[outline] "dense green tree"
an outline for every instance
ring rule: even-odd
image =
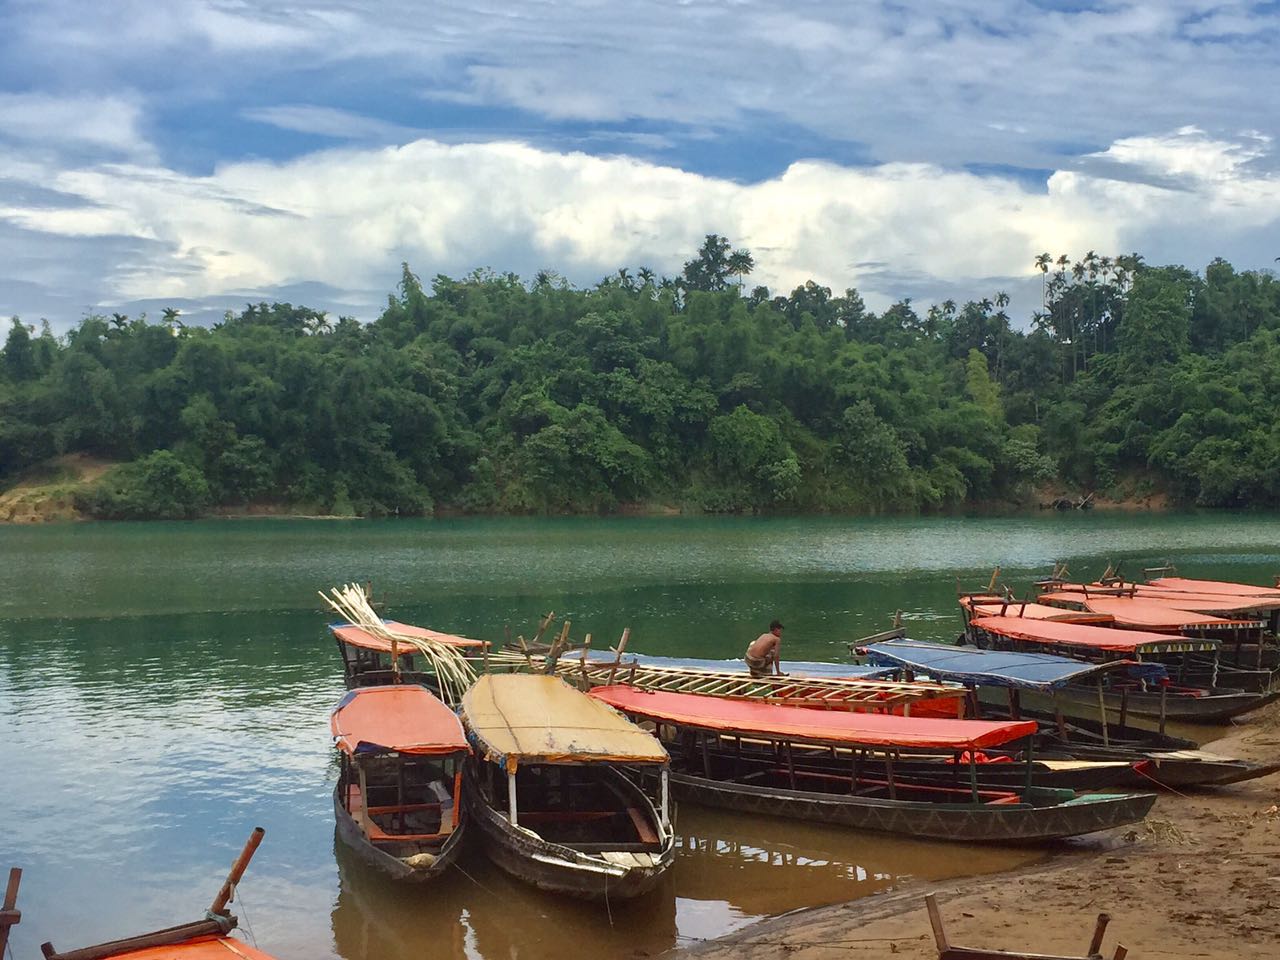
[[[1201,277],[1181,267],[1153,267],[1136,255],[1039,256],[1044,301],[1026,332],[1015,329],[1004,293],[918,307],[904,298],[877,315],[856,291],[808,282],[776,297],[763,287],[744,292],[752,256],[712,233],[676,279],[624,267],[582,290],[546,269],[530,281],[486,270],[424,284],[406,264],[381,316],[367,325],[291,303],[251,303],[210,329],[184,325],[175,309],[160,319],[86,316],[61,339],[14,322],[0,354],[0,479],[59,453],[84,452],[126,462],[83,503],[101,517],[188,516],[211,505],[277,501],[337,514],[406,515],[440,508],[508,512],[601,511],[633,501],[658,500],[714,511],[952,509],[976,502],[1026,499],[1053,481],[1104,490],[1139,482],[1201,505],[1280,504],[1280,430],[1273,415],[1280,388],[1280,286],[1272,276],[1213,261]]]

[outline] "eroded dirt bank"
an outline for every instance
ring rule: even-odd
[[[992,948],[1083,955],[1099,911],[1113,916],[1103,951],[1109,958],[1117,942],[1125,944],[1131,958],[1277,958],[1280,949],[1280,774],[1248,783],[1186,795],[1163,792],[1145,827],[1116,831],[1081,848],[1068,847],[1040,865],[1016,873],[933,884],[905,884],[896,891],[846,904],[804,911],[751,926],[735,934],[668,955],[701,960],[826,960],[840,956],[923,958],[935,960],[937,955],[923,901],[925,892],[937,893],[951,943]],[[1280,703],[1273,703],[1209,747],[1214,751],[1263,761],[1280,756]]]

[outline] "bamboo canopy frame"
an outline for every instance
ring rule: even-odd
[[[888,713],[899,707],[909,716],[911,704],[926,700],[963,700],[968,694],[964,687],[921,682],[904,682],[850,678],[772,676],[755,678],[741,672],[709,670],[691,667],[647,666],[634,661],[589,660],[584,657],[559,660],[558,672],[561,677],[586,689],[614,683],[624,683],[644,690],[702,694],[722,697],[837,710]],[[528,667],[535,672],[544,672],[550,659],[543,655],[504,650],[489,654],[490,666]]]

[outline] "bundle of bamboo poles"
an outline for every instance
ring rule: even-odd
[[[320,596],[335,612],[349,623],[389,643],[392,651],[392,669],[398,676],[399,666],[399,648],[421,654],[429,667],[438,679],[440,696],[448,703],[456,704],[476,678],[476,673],[459,648],[431,639],[413,636],[390,629],[375,612],[363,587],[353,582],[340,587],[331,588],[330,593],[320,592]]]

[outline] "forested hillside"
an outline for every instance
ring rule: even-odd
[[[1151,267],[1137,257],[1042,258],[1044,310],[1014,323],[1003,295],[917,311],[908,300],[873,314],[853,289],[839,294],[811,282],[782,297],[748,283],[753,258],[712,235],[676,279],[623,269],[590,289],[576,289],[549,272],[532,279],[481,271],[463,279],[436,277],[427,289],[406,265],[400,287],[378,320],[366,325],[291,304],[254,304],[211,329],[184,327],[173,310],[160,319],[89,316],[63,338],[13,320],[0,360],[0,486],[57,453],[80,452],[124,462],[81,500],[85,512],[107,518],[194,516],[215,505],[273,502],[315,512],[404,515],[444,508],[478,512],[598,511],[645,500],[710,511],[930,511],[1001,500],[1018,501],[1049,480],[1099,492],[1138,476],[1188,503],[1217,506],[1280,505],[1280,285],[1270,274],[1242,273],[1217,260],[1201,276],[1180,267]]]

